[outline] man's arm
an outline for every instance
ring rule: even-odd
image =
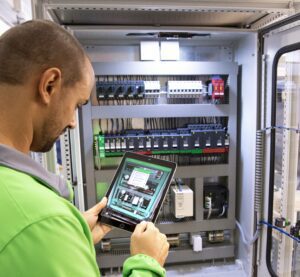
[[[165,276],[165,271],[163,266],[167,257],[169,248],[169,244],[165,235],[159,232],[159,230],[155,227],[153,223],[149,222],[143,222],[137,225],[131,237],[131,241],[130,250],[132,257],[126,260],[123,267],[123,276],[138,277],[148,277],[157,276],[161,277]]]
[[[153,258],[149,256],[142,254],[137,254],[127,259],[123,265],[123,276],[126,277],[165,277],[166,275],[165,269]]]

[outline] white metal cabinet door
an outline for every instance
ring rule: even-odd
[[[266,33],[263,37],[264,70],[265,74],[263,81],[264,85],[262,91],[262,113],[261,128],[265,134],[265,151],[264,202],[264,210],[263,215],[265,222],[274,226],[275,218],[285,217],[294,226],[299,218],[300,207],[299,168],[299,140],[300,88],[300,31],[299,20]],[[297,242],[282,232],[291,233],[291,226],[286,227],[276,230],[269,225],[262,234],[261,262],[258,272],[258,276],[265,276],[269,274],[273,276],[300,276],[299,265],[300,254],[297,249]]]

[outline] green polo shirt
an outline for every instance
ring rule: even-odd
[[[90,230],[86,222],[77,208],[67,200],[60,196],[58,192],[62,188],[52,189],[50,185],[47,186],[40,176],[33,176],[12,168],[13,162],[1,162],[1,154],[2,146],[0,146],[0,190],[0,276],[41,276],[45,277],[62,276],[84,276],[91,277],[100,275],[95,256],[95,251]],[[144,255],[137,255],[125,260],[123,271],[123,276],[165,276],[165,271],[156,260]]]
[[[7,276],[100,276],[99,271],[95,259],[95,252],[89,228],[80,213],[71,203],[59,196],[54,192],[36,182],[33,178],[27,175],[5,167],[0,167],[0,220],[1,224],[0,235],[0,276]]]

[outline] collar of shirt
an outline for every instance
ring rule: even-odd
[[[70,183],[59,176],[49,172],[45,169],[38,163],[33,160],[30,156],[2,144],[0,144],[0,165],[10,168],[29,175],[39,182],[55,192],[64,198],[68,200],[72,200],[73,196],[73,191]]]

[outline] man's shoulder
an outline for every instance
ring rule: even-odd
[[[63,213],[72,214],[73,205],[69,202],[61,197],[53,191],[29,175],[15,170],[0,167],[0,199],[4,202],[12,202],[16,210],[19,210],[27,219],[31,220],[42,215],[47,215],[47,213]]]
[[[47,218],[60,217],[66,218],[66,217],[81,221],[81,217],[79,211],[70,203],[49,189],[27,174],[21,173],[14,170],[2,168],[0,166],[0,222],[6,222],[2,229],[1,227],[0,248],[9,240],[20,232],[29,225]]]

